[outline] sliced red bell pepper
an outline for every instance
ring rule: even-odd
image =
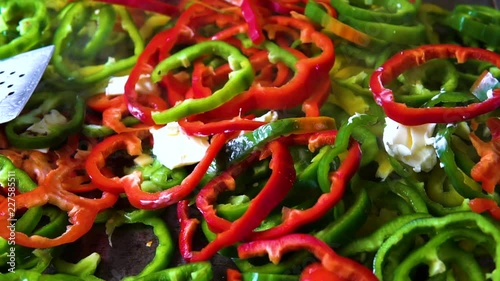
[[[486,198],[475,198],[469,201],[469,206],[471,210],[477,213],[482,213],[487,211],[491,216],[497,220],[500,220],[500,208],[496,202],[492,199]]]
[[[305,234],[291,234],[272,240],[261,240],[245,243],[237,246],[239,258],[248,258],[268,254],[271,262],[277,264],[285,253],[292,251],[307,250],[312,253],[315,257],[321,261],[321,265],[327,270],[336,274],[342,280],[378,280],[371,270],[353,260],[337,255],[333,249],[326,243],[311,235]]]
[[[126,149],[128,154],[136,157],[142,153],[142,145],[141,140],[135,133],[122,133],[124,134],[119,134],[108,137],[94,147],[88,157],[87,156],[85,167],[92,182],[94,184],[101,190],[118,194],[124,192],[123,184],[120,180],[120,177],[114,176],[108,176],[106,172],[102,171],[106,169],[106,159],[115,152],[122,149]]]
[[[481,158],[479,162],[472,168],[471,173],[472,178],[477,181],[482,183],[483,190],[491,194],[495,192],[495,188],[500,182],[500,175],[499,171],[500,163],[500,119],[497,117],[492,117],[486,120],[486,124],[490,131],[491,135],[491,139],[488,143],[483,141],[473,133],[470,134],[470,139],[474,147]]]
[[[191,135],[211,135],[235,131],[250,131],[255,129],[265,124],[265,122],[248,119],[244,118],[236,117],[234,119],[228,120],[217,121],[208,123],[204,123],[201,121],[189,121],[189,118],[185,118],[178,121],[179,125],[182,127],[186,134]]]
[[[249,165],[258,159],[262,159],[271,155],[272,158],[269,165],[272,173],[266,184],[256,197],[253,199],[246,212],[229,226],[226,230],[217,234],[216,238],[207,245],[201,250],[187,254],[183,257],[189,261],[197,261],[208,260],[221,249],[244,239],[259,225],[272,210],[287,194],[292,187],[295,179],[295,172],[291,155],[286,146],[279,141],[271,141],[262,152],[257,151],[241,162],[237,164],[208,183],[208,187],[203,188],[206,190],[205,195],[198,195],[212,198],[217,197],[218,193],[224,189],[234,187],[234,177],[238,175],[245,166]],[[187,231],[180,231],[185,236],[179,238],[179,243],[191,243],[188,235],[192,235]],[[187,248],[187,246],[181,246],[181,248]]]
[[[170,16],[175,16],[179,14],[179,10],[177,6],[166,3],[162,1],[156,0],[93,0],[95,1],[126,6],[126,7],[138,9]]]
[[[344,279],[341,279],[338,275],[331,271],[330,271],[324,267],[321,263],[317,262],[318,263],[313,263],[307,266],[302,272],[300,277],[300,281],[312,281],[319,280],[340,281],[344,281]]]
[[[404,125],[412,126],[430,123],[453,123],[471,119],[478,116],[492,111],[500,107],[500,89],[493,90],[492,96],[484,101],[463,106],[455,107],[433,107],[417,108],[409,107],[402,103],[396,102],[392,90],[384,87],[405,71],[413,67],[423,64],[432,59],[439,59],[455,58],[459,64],[469,60],[476,60],[489,62],[500,68],[500,55],[484,49],[447,44],[439,44],[437,45],[426,45],[400,52],[389,59],[380,67],[373,72],[370,81],[370,88],[373,93],[375,101],[378,105],[382,106],[387,116],[393,120]]]

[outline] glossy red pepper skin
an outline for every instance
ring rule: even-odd
[[[176,16],[179,14],[179,10],[177,6],[166,3],[162,1],[156,0],[97,0],[97,1],[106,3],[113,4],[123,5],[128,7],[157,13],[170,16]]]
[[[299,59],[295,65],[295,75],[285,84],[280,87],[264,87],[254,83],[247,92],[243,93],[217,109],[208,113],[212,116],[228,118],[236,116],[241,112],[245,113],[255,109],[275,109],[277,110],[291,108],[300,105],[309,98],[312,91],[317,88],[317,81],[329,81],[329,71],[333,65],[334,61],[334,47],[332,41],[324,34],[315,30],[313,26],[308,22],[301,20],[288,17],[274,16],[267,19],[264,25],[264,30],[271,29],[275,26],[284,26],[299,32],[299,38],[303,44],[311,43],[316,45],[322,52],[318,55],[313,57],[297,58]],[[225,40],[232,37],[236,34],[246,32],[246,25],[239,25],[225,30],[213,36],[212,39],[217,40]],[[315,77],[315,79],[310,79],[310,77]]]
[[[326,243],[311,235],[305,234],[292,234],[271,240],[262,240],[254,241],[242,244],[237,247],[239,258],[250,258],[267,254],[271,262],[277,264],[285,253],[292,251],[306,250],[312,253],[315,257],[321,261],[321,264],[324,269],[334,273],[338,276],[340,280],[367,280],[374,281],[378,280],[371,270],[353,260],[337,255],[333,249]]]
[[[469,47],[463,47],[458,45],[440,44],[438,45],[426,45],[418,47],[414,49],[403,51],[395,55],[386,61],[383,65],[373,72],[370,81],[370,88],[373,93],[375,101],[378,105],[382,106],[387,116],[393,120],[405,125],[411,126],[429,123],[453,123],[471,119],[478,116],[492,111],[500,107],[500,89],[493,90],[492,96],[484,101],[463,106],[446,108],[447,107],[412,108],[405,105],[406,104],[395,102],[392,90],[384,87],[406,70],[424,63],[432,59],[442,59],[455,58],[459,64],[469,60],[476,60],[489,62],[500,68],[500,55],[484,49]]]
[[[122,133],[124,134],[119,134],[108,137],[94,147],[88,157],[87,156],[85,167],[89,176],[94,184],[101,190],[118,194],[125,192],[120,177],[107,175],[108,173],[103,171],[106,169],[106,159],[113,153],[122,149],[126,149],[128,154],[132,156],[139,156],[142,152],[142,148],[141,139],[136,134],[130,133]]]
[[[11,200],[3,200],[0,204],[0,236],[6,239],[11,235],[9,225],[12,225],[12,208],[10,202],[15,201],[15,210],[20,210],[50,204],[55,206],[68,213],[70,225],[67,226],[67,231],[57,237],[53,238],[44,237],[35,235],[29,236],[21,232],[15,232],[16,238],[15,242],[19,245],[32,248],[49,248],[73,242],[80,238],[90,230],[98,213],[103,210],[112,207],[118,199],[118,195],[104,191],[101,198],[94,199],[81,197],[65,189],[65,183],[68,183],[67,177],[71,175],[80,163],[61,160],[57,169],[52,170],[38,187],[31,191],[17,195]]]
[[[163,208],[174,204],[186,198],[196,187],[202,179],[217,154],[224,145],[230,136],[226,134],[218,134],[212,138],[211,143],[202,160],[198,163],[190,174],[178,185],[162,191],[151,193],[142,190],[140,186],[141,180],[141,176],[139,172],[135,172],[120,179],[122,185],[129,201],[133,206],[137,208],[150,210]]]
[[[497,220],[500,220],[500,208],[496,202],[492,199],[486,198],[475,198],[469,201],[469,206],[471,210],[477,213],[481,213],[488,212],[491,216]]]
[[[265,185],[258,195],[253,199],[246,212],[239,218],[232,223],[229,228],[217,234],[216,238],[203,248],[202,250],[189,253],[185,253],[184,259],[191,261],[197,261],[208,260],[221,249],[228,246],[243,240],[248,236],[285,197],[293,185],[295,178],[295,171],[293,164],[292,156],[285,145],[279,141],[271,141],[262,152],[256,152],[228,171],[224,172],[219,176],[215,178],[205,188],[207,194],[201,196],[217,197],[218,193],[224,189],[234,187],[234,177],[241,172],[241,169],[259,159],[263,159],[271,155],[272,157],[269,165],[272,173]],[[186,243],[191,243],[189,231],[181,231],[184,237],[179,238],[179,242]],[[181,248],[188,248],[188,246],[181,246]]]
[[[340,281],[344,281],[344,279],[342,279],[336,274],[335,273],[328,270],[324,267],[323,267],[321,263],[315,263],[308,265],[302,272],[300,277],[300,281],[314,281],[319,280]]]

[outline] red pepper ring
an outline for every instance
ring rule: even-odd
[[[188,196],[197,186],[204,176],[213,160],[224,145],[231,136],[228,134],[218,134],[211,139],[211,143],[202,160],[198,163],[190,174],[178,185],[162,191],[153,193],[149,193],[142,190],[140,186],[141,180],[140,172],[135,172],[129,175],[125,176],[120,180],[129,201],[134,207],[142,209],[150,209],[148,210],[163,208],[176,203]]]
[[[395,55],[386,61],[383,65],[373,72],[370,81],[370,88],[373,93],[374,97],[376,103],[382,106],[387,116],[392,119],[404,125],[412,126],[430,123],[450,123],[464,121],[492,111],[500,107],[500,89],[494,90],[492,96],[486,100],[481,102],[458,107],[447,108],[443,107],[419,108],[411,108],[402,103],[395,102],[392,90],[384,87],[384,85],[389,83],[405,71],[415,66],[423,64],[431,59],[442,58],[456,58],[457,62],[461,63],[472,59],[489,62],[500,68],[500,55],[484,49],[447,44],[439,44],[437,45],[425,45],[412,49],[403,51]]]
[[[261,153],[258,150],[249,157],[254,162],[256,158],[263,159],[271,155],[272,157],[269,165],[272,173],[262,190],[254,197],[245,213],[239,218],[231,223],[230,227],[226,230],[217,234],[216,238],[207,245],[201,251],[193,252],[184,258],[189,261],[197,261],[208,260],[221,249],[245,239],[286,196],[292,187],[295,180],[295,171],[292,157],[285,144],[277,140],[269,143]],[[215,198],[218,191],[227,187],[226,183],[233,176],[223,172],[224,178],[221,182],[220,177],[215,178],[203,188],[206,196],[211,196],[210,192],[215,192]],[[237,168],[231,168],[231,172],[243,168],[239,164],[235,164]],[[179,239],[186,244],[192,242],[187,239]],[[242,161],[247,165],[250,161]],[[184,235],[188,235],[185,231]],[[201,195],[199,194],[197,200]]]
[[[177,212],[178,220],[180,225],[179,242],[179,249],[182,256],[186,259],[190,259],[192,256],[192,244],[189,242],[193,240],[194,233],[200,221],[195,218],[189,218],[189,200],[180,200],[177,205]]]
[[[90,230],[98,213],[102,210],[109,208],[115,204],[118,199],[118,195],[110,193],[104,192],[101,198],[97,199],[91,199],[78,196],[63,189],[62,184],[57,184],[61,179],[70,174],[74,167],[71,163],[65,163],[68,165],[61,165],[56,169],[52,170],[47,176],[46,180],[34,190],[17,195],[11,200],[3,200],[0,204],[0,236],[6,239],[11,235],[14,212],[12,212],[12,202],[16,202],[14,208],[16,210],[51,204],[68,213],[70,225],[67,228],[66,232],[55,238],[49,238],[36,235],[29,236],[21,232],[15,232],[16,244],[32,248],[49,248],[73,242],[80,238]]]
[[[303,210],[291,209],[284,209],[283,214],[282,223],[272,228],[258,232],[253,232],[244,239],[250,241],[265,239],[270,239],[291,233],[302,226],[313,222],[319,219],[331,209],[342,197],[346,186],[348,182],[357,170],[361,159],[361,151],[358,143],[351,140],[351,145],[344,160],[338,169],[330,174],[331,186],[330,192],[321,195],[318,199],[316,204],[308,209]],[[226,231],[233,226],[231,222],[218,216],[213,205],[216,202],[218,194],[227,189],[231,189],[234,185],[234,177],[238,175],[246,166],[248,162],[242,162],[243,168],[239,165],[232,167],[217,178],[209,183],[200,191],[196,200],[197,207],[204,217],[211,231],[217,233]],[[325,145],[330,145],[334,143],[337,131],[330,130],[316,133],[309,134],[291,135],[280,140],[287,145],[308,145],[310,150],[313,151]]]
[[[275,264],[279,263],[283,254],[292,251],[307,250],[313,254],[316,258],[320,260],[323,267],[329,271],[335,273],[342,280],[355,280],[359,281],[363,280],[370,281],[374,281],[378,280],[374,274],[366,267],[351,259],[340,256],[327,244],[321,240],[309,234],[291,234],[272,240],[260,240],[242,244],[237,247],[239,257],[244,259],[268,254],[270,261]]]
[[[122,149],[126,149],[128,154],[136,157],[142,153],[142,146],[141,139],[132,133],[125,133],[121,134],[113,135],[104,139],[103,141],[99,143],[93,148],[88,156],[85,164],[85,168],[93,184],[94,184],[101,190],[114,193],[124,193],[123,185],[119,177],[109,177],[103,174],[102,169],[106,167],[106,159],[113,153]]]

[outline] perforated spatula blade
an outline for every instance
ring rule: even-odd
[[[54,49],[54,45],[45,47],[26,52],[0,61],[0,124],[11,120],[18,116],[31,96],[38,84],[47,66],[51,59]]]

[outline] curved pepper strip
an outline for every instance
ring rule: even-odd
[[[129,77],[125,85],[124,94],[130,114],[131,114],[145,124],[150,125],[154,125],[155,123],[152,118],[152,112],[154,111],[167,109],[165,108],[151,108],[144,105],[140,102],[140,94],[136,88],[137,83],[145,77],[149,79],[151,76],[152,71],[159,60],[159,55],[167,56],[173,47],[178,43],[190,40],[192,36],[191,32],[179,23],[189,20],[181,17],[178,21],[178,27],[171,28],[163,31],[154,36],[143,51],[138,57],[137,62],[129,75]],[[192,9],[196,9],[199,5],[192,5]]]
[[[455,259],[451,258],[452,254],[456,252],[457,247],[456,243],[464,240],[466,241],[471,240],[478,246],[489,248],[493,241],[485,234],[475,230],[465,229],[449,229],[438,233],[433,237],[423,246],[410,253],[399,265],[394,272],[393,280],[401,280],[409,276],[414,268],[424,263],[428,265],[431,272],[435,270],[434,266],[440,262],[456,261],[460,262],[462,259]],[[467,263],[462,263],[467,265],[467,270],[464,270],[466,280],[486,280],[485,274],[471,253],[471,258]],[[446,254],[446,259],[441,257]],[[452,253],[442,253],[445,252],[451,252]]]
[[[240,5],[242,15],[248,25],[248,34],[253,43],[257,45],[262,43],[265,39],[262,29],[263,21],[263,16],[260,12],[257,4],[257,0],[242,0]]]
[[[342,280],[377,280],[374,274],[367,268],[350,259],[340,256],[327,244],[311,235],[303,234],[291,234],[272,240],[262,240],[245,243],[238,246],[238,254],[240,258],[248,258],[268,254],[270,259],[274,264],[278,264],[283,254],[290,251],[304,250],[308,250],[317,258],[321,261],[321,265],[327,270],[336,274]]]
[[[14,196],[16,210],[35,207],[50,204],[57,206],[62,210],[68,212],[69,218],[71,225],[67,227],[66,231],[58,237],[51,238],[35,235],[29,236],[23,233],[16,231],[16,244],[33,248],[48,248],[73,242],[78,239],[90,230],[99,211],[106,209],[114,205],[119,196],[113,194],[104,192],[101,198],[97,199],[90,199],[78,196],[65,190],[62,186],[61,182],[74,170],[74,163],[64,163],[50,173],[44,182],[36,188],[28,192]],[[0,203],[0,236],[7,239],[11,233],[8,227],[10,223],[9,219],[11,212],[7,211],[9,207],[7,200]]]
[[[449,181],[444,170],[439,168],[435,168],[428,177],[427,182],[420,182],[416,177],[416,173],[412,170],[405,167],[398,161],[391,158],[390,163],[396,174],[403,178],[406,183],[406,188],[412,189],[420,195],[418,200],[424,200],[430,213],[437,216],[443,216],[451,213],[470,210],[467,204],[467,202],[455,189],[453,182]],[[450,161],[452,167],[455,167],[455,170],[451,168],[448,170],[454,173],[459,171],[456,163]],[[460,186],[466,191],[471,188],[464,183]],[[451,191],[443,191],[448,185]],[[444,199],[445,200],[439,203],[440,199]],[[457,176],[463,176],[460,172]],[[453,159],[451,156],[449,160]],[[470,179],[469,183],[473,181]],[[432,197],[437,199],[430,198]]]
[[[425,26],[422,24],[417,22],[416,24],[411,26],[407,25],[400,25],[381,22],[373,22],[361,20],[353,17],[345,17],[340,14],[339,19],[345,23],[362,32],[372,34],[371,45],[375,48],[382,48],[388,44],[407,45],[417,45],[425,43]]]
[[[156,209],[165,207],[176,203],[188,196],[197,186],[205,175],[212,162],[227,140],[230,136],[224,134],[220,134],[215,136],[211,139],[211,143],[202,160],[198,163],[190,174],[178,185],[162,191],[151,193],[143,191],[140,186],[141,180],[140,172],[135,172],[122,178],[120,182],[123,187],[129,201],[134,207],[141,209]]]
[[[385,240],[389,237],[396,231],[404,225],[414,220],[422,218],[430,217],[430,214],[419,213],[406,214],[408,215],[399,216],[384,224],[373,232],[367,236],[356,239],[340,248],[339,253],[344,256],[353,256],[364,253],[369,252],[376,252],[380,247]]]
[[[66,228],[68,217],[66,213],[51,207],[34,207],[28,209],[15,223],[15,230],[30,235],[35,235],[53,238],[64,232]],[[16,268],[35,270],[33,271],[43,272],[49,265],[52,259],[52,255],[53,249],[39,250],[41,249],[35,250],[17,245],[14,246],[17,261]],[[0,256],[2,260],[8,261],[8,248],[14,245],[7,246],[12,243],[10,239],[9,242],[1,246],[5,254]],[[49,219],[47,223],[37,229],[35,229],[39,224],[43,216]]]
[[[355,142],[349,150],[345,160],[337,170],[330,175],[331,185],[330,191],[320,196],[315,205],[310,208],[305,210],[289,209],[284,210],[281,224],[266,230],[252,233],[247,239],[253,240],[274,238],[292,232],[296,229],[304,225],[315,221],[320,218],[338,202],[341,198],[346,184],[357,168],[361,158],[359,147]],[[203,215],[211,231],[218,233],[226,230],[230,228],[233,223],[217,216],[212,204],[215,203],[218,193],[224,191],[215,180],[208,184],[200,191],[196,201],[198,208]],[[310,138],[300,140],[305,144],[314,145],[314,147],[319,147],[331,144],[335,141],[335,134],[332,138],[331,130],[323,133],[312,134]],[[235,185],[229,180],[233,177],[223,180],[227,189],[231,189]],[[239,173],[242,169],[238,167],[234,167],[227,171],[229,173]],[[292,144],[299,144],[297,141]],[[220,176],[215,179],[220,179]]]
[[[124,95],[112,96],[106,95],[105,92],[91,96],[86,102],[88,107],[95,111],[102,113],[102,126],[94,124],[84,126],[87,134],[92,135],[110,135],[114,133],[133,132],[143,130],[148,130],[151,126],[144,124],[136,125],[141,122],[132,116],[122,116],[129,113]],[[140,103],[157,110],[162,110],[168,107],[167,103],[159,96],[155,93],[151,93],[146,95],[142,95],[137,98]]]
[[[248,119],[239,117],[234,118],[230,120],[217,121],[208,123],[200,121],[188,121],[188,118],[180,119],[178,122],[186,134],[191,135],[211,135],[235,131],[252,131],[265,124],[265,122]]]
[[[0,36],[0,59],[7,58],[23,52],[28,51],[39,45],[43,45],[50,34],[50,20],[47,14],[47,9],[45,4],[41,1],[33,0],[35,1],[3,1],[0,7],[2,11],[0,21],[2,24],[2,33]],[[12,39],[13,34],[19,35]],[[17,26],[11,25],[16,22]]]
[[[190,261],[195,261],[208,260],[221,249],[245,239],[267,216],[285,197],[293,185],[295,178],[295,171],[293,165],[293,161],[289,151],[283,143],[279,141],[271,141],[262,152],[258,151],[234,166],[211,181],[204,187],[205,195],[199,194],[198,197],[205,196],[216,198],[219,192],[226,188],[230,189],[234,187],[235,181],[234,177],[240,173],[241,169],[259,159],[263,159],[271,155],[271,160],[269,166],[272,172],[265,185],[259,193],[252,201],[245,213],[222,232],[218,233],[215,239],[207,244],[202,250],[189,253],[183,258]],[[179,238],[179,244],[192,243],[189,239],[189,232],[184,232]]]
[[[391,235],[380,247],[375,257],[373,264],[374,273],[382,280],[386,280],[385,274],[393,274],[392,270],[396,270],[401,261],[397,261],[397,264],[390,265],[396,267],[391,270],[387,270],[383,268],[387,261],[387,257],[392,250],[397,251],[398,244],[404,239],[404,241],[419,234],[427,234],[437,232],[441,232],[452,229],[455,227],[460,229],[467,225],[469,229],[476,229],[485,235],[489,236],[493,243],[488,243],[488,250],[492,252],[493,260],[495,269],[491,273],[491,278],[494,280],[500,277],[500,271],[498,270],[500,263],[500,234],[498,231],[498,226],[486,218],[478,214],[471,212],[458,212],[442,217],[420,218],[412,221],[404,225]]]
[[[474,181],[458,167],[455,159],[455,155],[451,145],[451,136],[455,130],[455,126],[447,126],[439,130],[436,135],[434,145],[437,155],[450,182],[458,193],[465,198],[484,198],[489,196],[482,193],[480,185]]]
[[[228,101],[248,88],[254,79],[254,73],[250,61],[236,48],[222,41],[206,41],[186,48],[170,56],[161,62],[153,69],[151,78],[153,82],[158,82],[162,76],[166,74],[170,71],[181,66],[190,66],[189,61],[204,55],[211,54],[215,54],[223,58],[227,58],[233,72],[229,74],[229,79],[225,85],[220,89],[213,92],[211,96],[205,98],[184,100],[171,108],[161,112],[153,112],[152,117],[156,124],[165,124],[191,115],[205,112],[216,108]]]
[[[257,84],[253,84],[248,90],[219,108],[211,112],[212,116],[232,117],[237,116],[241,107],[243,114],[255,109],[275,110],[291,108],[300,105],[311,96],[311,91],[318,88],[317,81],[328,81],[328,73],[333,65],[334,59],[334,50],[332,41],[324,34],[315,30],[313,26],[307,21],[286,17],[275,16],[267,18],[263,29],[269,32],[272,31],[273,26],[282,26],[295,29],[300,32],[300,42],[304,44],[311,43],[317,46],[322,52],[314,57],[299,58],[292,56],[295,54],[283,47],[275,45],[274,43],[268,43],[263,47],[267,48],[272,58],[282,61],[294,70],[294,76],[285,84],[280,87],[263,87]],[[224,30],[213,36],[212,39],[219,40],[225,40],[232,37],[236,34],[245,32],[247,26],[236,26],[230,29]],[[315,76],[315,80],[310,78]]]
[[[255,150],[262,148],[264,146],[270,141],[277,138],[294,134],[302,134],[335,129],[335,120],[329,117],[319,116],[321,117],[304,117],[279,119],[261,126],[252,131],[239,136],[228,141],[224,148],[224,151],[227,155],[227,163],[235,163],[242,160]]]
[[[493,199],[483,198],[475,198],[469,201],[469,205],[471,210],[477,213],[482,213],[488,211],[488,212],[491,216],[497,220],[500,220],[500,206],[499,208],[497,201],[496,203]]]
[[[41,92],[32,96],[24,108],[28,111],[17,117],[6,125],[5,132],[10,144],[15,147],[27,149],[35,149],[40,148],[55,147],[62,144],[68,137],[68,136],[77,132],[81,129],[85,113],[85,103],[81,97],[72,93],[66,92],[48,93],[50,92]],[[46,131],[45,133],[32,132],[29,130],[30,126],[40,122],[40,115],[43,119],[44,115],[50,114],[53,110],[58,110],[64,115],[69,115],[67,121],[61,124],[51,124],[47,122]]]
[[[384,84],[388,84],[405,71],[411,68],[422,64],[432,59],[441,58],[455,58],[458,63],[463,63],[468,60],[477,60],[489,62],[500,68],[500,55],[480,48],[464,47],[453,45],[442,44],[440,45],[427,45],[418,47],[414,49],[402,51],[389,59],[383,65],[373,72],[370,81],[370,88],[373,93],[375,101],[378,105],[382,106],[387,116],[399,123],[410,126],[426,124],[427,123],[452,123],[467,120],[492,111],[500,107],[500,90],[497,89],[493,90],[492,96],[484,101],[463,106],[447,108],[443,107],[421,108],[411,108],[402,103],[396,102],[392,90],[384,87]]]
[[[495,192],[495,188],[500,182],[500,176],[496,171],[496,167],[498,167],[500,163],[500,119],[497,117],[491,117],[486,120],[486,125],[491,133],[491,140],[488,142],[483,142],[476,134],[472,133],[470,135],[470,139],[478,154],[481,158],[479,162],[475,164],[471,171],[471,177],[475,180],[482,183],[482,189],[491,194]]]
[[[104,280],[93,276],[80,277],[67,274],[44,274],[34,271],[21,269],[17,270],[16,268],[15,272],[10,272],[6,274],[0,276],[0,281],[22,281],[26,280],[35,281],[102,281]]]
[[[7,157],[12,161],[15,166],[22,170],[32,179],[37,183],[43,181],[47,174],[54,168],[52,161],[51,156],[36,150],[0,150],[0,154],[1,154]]]
[[[102,25],[99,31],[106,32],[106,27],[112,28],[115,24],[115,21],[108,21],[110,16],[117,13],[121,22],[121,26],[128,34],[134,45],[134,53],[129,57],[117,61],[109,62],[100,65],[86,66],[77,66],[78,62],[73,62],[65,56],[69,44],[71,48],[76,46],[71,46],[72,40],[76,40],[71,36],[77,34],[74,28],[80,28],[86,24],[79,22],[82,15],[93,15],[96,8],[82,1],[70,3],[55,33],[53,43],[55,46],[52,62],[58,74],[74,83],[85,84],[94,83],[107,78],[114,74],[132,67],[144,48],[144,42],[130,15],[125,8],[116,6],[104,5],[100,8],[101,13],[97,14],[99,23]],[[104,41],[91,39],[88,46],[83,48],[97,54],[99,47],[103,47]],[[108,37],[98,32],[95,36]]]
[[[314,236],[330,245],[344,244],[348,238],[353,236],[355,232],[363,223],[366,220],[370,205],[369,198],[366,191],[363,189],[358,192],[357,193],[355,201],[344,214],[344,215],[329,224],[323,229],[315,233]],[[291,272],[300,265],[308,258],[308,252],[299,252],[277,264],[253,265],[246,259],[234,259],[235,263],[242,272],[253,272],[272,273],[276,274],[286,272]]]
[[[158,217],[154,216],[154,212],[150,212],[142,210],[136,210],[126,213],[120,214],[117,216],[112,216],[106,223],[106,232],[111,238],[111,233],[115,228],[120,226],[123,224],[132,224],[141,223],[152,227],[154,233],[158,240],[153,259],[134,277],[129,279],[135,280],[134,278],[146,277],[160,271],[166,267],[167,267],[171,260],[174,252],[174,244],[170,233],[164,220]]]
[[[138,167],[133,168],[140,171],[143,181],[141,184],[141,189],[148,192],[155,192],[170,188],[180,184],[188,174],[188,171],[182,167],[176,168],[172,170],[168,168],[163,165],[156,159],[152,163],[144,166]]]
[[[129,155],[136,156],[140,155],[142,152],[142,146],[141,139],[136,134],[130,133],[124,133],[111,136],[106,138],[93,147],[85,162],[85,168],[93,184],[103,191],[110,192],[118,194],[124,192],[123,184],[120,177],[110,177],[106,175],[104,171],[106,168],[106,159],[115,152],[122,149],[126,149]]]
[[[197,262],[193,263],[190,263],[171,268],[169,268],[149,274],[144,276],[138,277],[127,277],[122,280],[124,281],[155,281],[159,280],[166,281],[208,281],[212,280],[213,273],[211,264],[208,262]]]
[[[459,32],[463,36],[468,36],[484,43],[489,47],[498,48],[500,41],[500,37],[495,35],[500,33],[499,20],[500,14],[498,10],[492,7],[489,7],[485,5],[456,5],[451,13],[444,19],[444,23]]]

